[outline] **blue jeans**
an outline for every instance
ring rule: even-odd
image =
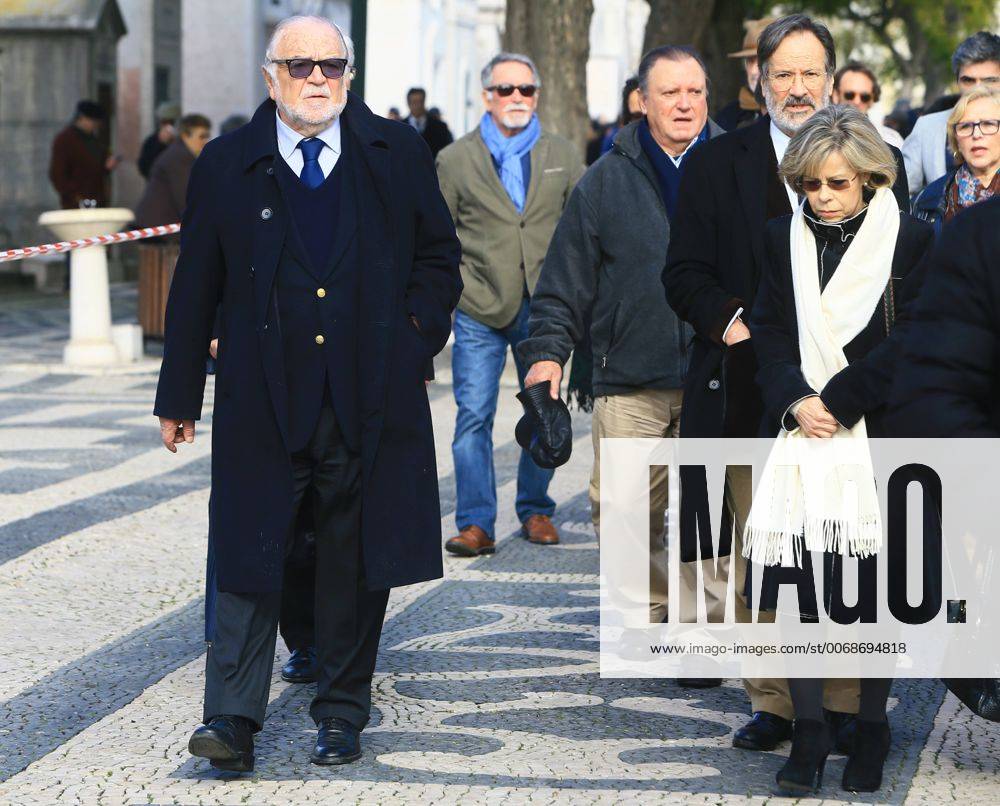
[[[516,347],[527,335],[529,305],[526,299],[515,320],[504,329],[495,329],[479,322],[461,311],[456,312],[452,358],[453,388],[458,409],[453,447],[454,467],[457,492],[456,521],[459,531],[474,524],[482,529],[494,540],[497,503],[492,434],[498,399],[500,377],[505,365],[508,345],[512,348],[519,381],[523,389],[526,370],[518,357]],[[518,468],[516,512],[521,523],[536,514],[552,516],[556,505],[546,492],[555,470],[539,468],[522,449]]]

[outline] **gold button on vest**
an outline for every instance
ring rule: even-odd
[[[316,334],[315,339],[316,344],[321,345],[325,342],[323,335],[317,335]]]
[[[316,292],[317,297],[322,298],[326,297],[326,290],[323,288],[318,288]]]

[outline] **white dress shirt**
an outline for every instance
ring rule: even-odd
[[[790,137],[779,129],[773,120],[770,123],[770,135],[779,166],[784,156],[790,141]],[[786,183],[784,183],[785,189],[788,196],[791,208],[793,211],[799,206],[799,199],[797,193]]]
[[[276,111],[276,122],[277,142],[279,153],[294,173],[299,177],[304,166],[304,155],[297,145],[302,141],[307,139],[287,125]],[[341,149],[341,131],[340,120],[338,116],[328,128],[318,134],[315,138],[323,141],[324,147],[319,154],[318,161],[324,177],[328,177],[340,157]]]
[[[676,168],[680,168],[682,162],[688,153],[699,141],[700,134],[694,138],[680,155],[676,157],[665,151],[666,156],[672,161]]]

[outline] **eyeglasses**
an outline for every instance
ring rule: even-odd
[[[528,98],[532,97],[538,89],[538,85],[528,84],[515,85],[507,84],[502,84],[485,87],[488,92],[495,92],[501,97],[510,97],[516,89],[523,97]]]
[[[955,125],[955,132],[958,137],[965,138],[972,137],[977,127],[983,136],[991,136],[997,134],[1000,129],[1000,120],[994,119],[986,120],[962,122]]]
[[[271,63],[285,65],[291,77],[297,79],[304,79],[309,77],[318,64],[324,77],[328,79],[341,79],[345,74],[348,62],[346,58],[331,58],[318,61],[306,58],[293,58],[291,59],[272,59]]]
[[[836,178],[827,180],[823,180],[816,178],[798,178],[795,183],[801,191],[812,192],[818,192],[824,184],[834,191],[843,191],[848,189],[853,181],[857,180],[857,174],[853,177],[849,178]]]
[[[867,104],[872,101],[873,95],[869,93],[857,93],[854,91],[844,91],[842,94],[843,98],[848,101],[853,101],[855,97],[859,97],[860,101]]]
[[[995,87],[1000,84],[1000,76],[989,76],[981,78],[965,75],[963,75],[958,78],[959,83],[963,88],[970,89],[982,83],[989,87]]]
[[[783,92],[788,90],[793,86],[796,76],[800,76],[805,87],[809,89],[815,89],[823,85],[827,78],[827,73],[817,70],[808,70],[800,73],[795,73],[788,71],[780,71],[773,73],[768,73],[767,77],[772,86],[776,91]]]

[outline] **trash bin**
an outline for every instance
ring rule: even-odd
[[[164,338],[165,310],[171,281],[180,246],[175,242],[142,244],[139,245],[139,282],[138,291],[139,323],[145,337]]]

